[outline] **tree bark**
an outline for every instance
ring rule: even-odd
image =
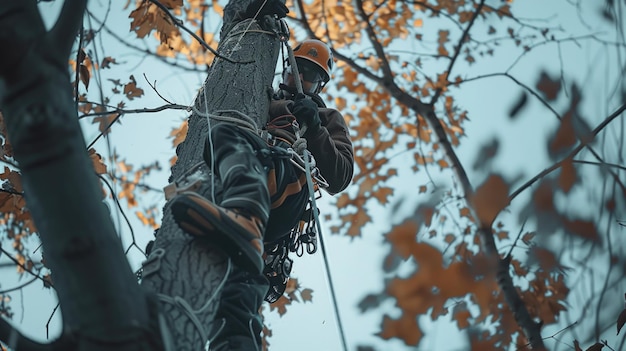
[[[247,115],[260,127],[266,124],[271,94],[271,88],[280,46],[277,37],[263,31],[256,22],[245,21],[239,23],[221,40],[218,51],[224,58],[215,58],[205,82],[195,101],[194,112],[189,118],[189,129],[185,140],[177,149],[178,160],[172,169],[171,181],[180,180],[183,175],[199,163],[198,173],[210,180],[210,172],[202,157],[209,127],[206,116],[211,113],[241,119],[238,113],[219,111],[234,110]],[[170,210],[166,204],[162,224],[158,232],[152,253],[145,264],[142,285],[158,294],[172,334],[173,349],[179,351],[204,349],[207,340],[211,337],[209,329],[217,326],[212,324],[220,297],[220,289],[229,271],[229,259],[220,252],[220,247],[212,247],[203,241],[193,239],[179,229],[173,220]],[[211,199],[214,191],[210,181],[205,181],[197,192]],[[219,204],[220,184],[216,182],[216,195]]]
[[[75,338],[72,349],[85,350],[147,350],[141,344],[146,341],[151,318],[149,304],[131,270],[103,199],[99,182],[87,153],[83,136],[78,120],[67,68],[67,60],[76,34],[80,26],[86,0],[66,0],[56,25],[47,33],[41,20],[35,0],[26,0],[17,2],[3,2],[0,8],[0,46],[12,49],[0,59],[0,79],[2,108],[8,136],[12,143],[15,157],[21,169],[23,186],[29,209],[37,226],[48,266],[53,271],[53,282],[63,311],[64,331]]]
[[[102,197],[99,183],[85,149],[84,139],[78,121],[67,69],[67,61],[87,0],[66,0],[56,25],[47,33],[41,20],[35,0],[5,1],[0,6],[0,46],[12,49],[0,56],[0,102],[15,156],[22,170],[22,180],[29,208],[36,223],[63,313],[64,337],[60,342],[44,345],[25,339],[4,320],[0,320],[0,339],[21,351],[61,349],[66,350],[203,350],[208,340],[210,326],[218,306],[220,289],[231,265],[219,249],[191,239],[176,226],[166,205],[162,225],[150,256],[144,264],[143,290],[132,273]],[[238,23],[220,45],[220,53],[230,60],[216,59],[195,104],[196,113],[191,114],[187,139],[177,150],[179,158],[172,170],[172,179],[176,179],[200,162],[208,127],[204,114],[227,110],[236,110],[250,116],[259,127],[267,122],[271,86],[279,49],[277,37],[261,30],[256,22],[248,29],[248,22]],[[212,188],[206,181],[199,192],[208,196]],[[233,0],[234,8],[240,8],[250,2]],[[158,299],[161,313],[157,313],[153,295]],[[208,168],[203,164],[201,171],[208,175]]]

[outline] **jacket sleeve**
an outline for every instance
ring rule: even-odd
[[[305,133],[304,137],[306,138],[308,150],[312,153],[322,176],[328,181],[329,185],[328,192],[332,194],[338,193],[346,188],[352,180],[354,169],[354,153],[352,144],[344,118],[337,110],[326,108],[319,108],[321,126],[315,135],[307,135],[310,133]]]

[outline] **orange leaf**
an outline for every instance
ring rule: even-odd
[[[470,201],[482,225],[491,226],[499,212],[509,205],[508,186],[502,177],[498,175],[491,175],[470,197]]]
[[[442,56],[447,56],[450,54],[449,53],[445,47],[445,43],[446,43],[450,40],[449,38],[449,34],[450,32],[446,30],[440,30],[438,34],[439,34],[438,43],[439,43],[438,50],[438,54]]]
[[[301,298],[302,296],[303,301],[307,302],[312,302],[312,296],[313,290],[308,288],[304,289],[303,289],[301,293]]]
[[[565,193],[568,193],[576,182],[576,170],[574,166],[573,161],[570,157],[564,161],[561,168],[561,172],[558,181],[560,186]]]
[[[79,67],[79,77],[85,86],[85,87],[88,91],[88,89],[90,78],[90,74],[89,70],[86,65],[85,65],[81,63]]]
[[[567,113],[563,118],[554,137],[551,141],[549,146],[549,150],[551,154],[557,154],[571,147],[575,144],[577,140],[573,122],[574,117],[573,113]]]
[[[105,135],[109,133],[111,125],[117,120],[118,124],[120,119],[116,119],[120,116],[117,112],[112,114],[107,114],[109,115],[95,117],[92,121],[92,123],[99,123],[98,130]]]
[[[465,207],[460,209],[460,215],[463,217],[471,218],[471,213],[469,208]]]
[[[286,306],[291,304],[291,300],[286,297],[283,295],[275,302],[271,304],[270,305],[270,311],[277,309],[280,316],[282,317],[286,312]]]
[[[457,326],[458,324],[459,329],[464,329],[469,327],[470,325],[469,319],[472,317],[470,312],[466,309],[460,309],[454,313],[454,315],[453,319],[457,321]]]
[[[144,93],[143,89],[137,87],[135,79],[133,75],[131,75],[130,78],[131,81],[124,86],[124,93],[126,97],[130,100],[133,100],[134,98],[142,96]]]
[[[173,137],[174,140],[172,141],[173,145],[174,149],[175,148],[186,139],[187,131],[188,133],[188,121],[186,118],[178,128],[174,128],[170,133],[170,137]]]
[[[546,72],[542,72],[539,82],[537,84],[537,89],[544,93],[545,96],[548,101],[552,101],[556,99],[561,88],[561,83],[558,79],[553,81]]]
[[[16,192],[21,193],[23,190],[21,182],[21,177],[20,173],[12,170],[5,166],[4,171],[0,176],[0,179],[8,181],[2,185],[2,189],[12,188]]]
[[[107,172],[107,167],[104,163],[102,158],[100,154],[96,153],[95,149],[93,148],[88,149],[88,154],[92,162],[96,174],[106,174]]]
[[[411,220],[407,220],[401,224],[394,227],[392,229],[386,236],[388,241],[392,244],[393,249],[404,259],[406,259],[410,256],[412,248],[416,243],[416,236],[419,229],[418,224]]]
[[[597,231],[596,227],[594,223],[590,221],[576,220],[570,220],[564,218],[563,222],[565,229],[574,234],[583,238],[588,239],[594,241],[599,241],[600,237]]]
[[[382,187],[372,193],[372,197],[376,198],[383,205],[388,203],[389,201],[388,199],[390,195],[392,195],[394,191],[394,189],[389,187]]]
[[[398,338],[404,341],[408,345],[418,345],[423,335],[422,332],[417,323],[417,318],[408,316],[405,313],[400,319],[396,320],[391,319],[389,316],[385,315],[383,321],[382,330],[378,335],[384,339]]]

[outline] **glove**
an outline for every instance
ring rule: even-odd
[[[285,4],[279,0],[267,0],[264,4],[264,0],[255,0],[247,7],[245,18],[254,18],[257,14],[256,18],[258,19],[266,15],[276,15],[280,18],[284,18],[289,11]],[[261,9],[259,13],[260,7]]]
[[[321,125],[321,121],[319,116],[319,112],[317,104],[311,99],[303,97],[303,95],[298,95],[295,100],[292,108],[292,112],[296,119],[301,125],[305,125],[307,129],[305,133],[307,134],[311,133],[315,134],[319,129]]]

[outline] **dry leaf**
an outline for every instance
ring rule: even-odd
[[[537,89],[542,92],[548,101],[552,101],[556,99],[561,88],[561,84],[560,80],[556,79],[557,80],[552,80],[548,74],[544,71],[542,72],[539,80],[537,84]]]
[[[597,343],[591,346],[584,351],[600,351],[605,346],[602,343],[598,342]]]
[[[93,147],[88,150],[88,154],[92,162],[92,164],[96,173],[97,174],[101,175],[102,174],[106,174],[107,172],[107,167],[104,163],[101,155],[97,153]]]
[[[404,315],[399,319],[395,320],[386,315],[385,315],[383,320],[381,332],[377,334],[384,339],[399,338],[405,342],[405,344],[414,346],[418,345],[423,335],[423,334],[417,323],[417,319],[409,316]]]
[[[474,193],[470,197],[470,201],[479,220],[482,225],[490,227],[500,211],[509,205],[508,186],[502,177],[498,175],[491,175],[482,185],[478,187]]]
[[[188,121],[189,120],[185,119],[178,128],[174,128],[170,133],[170,137],[174,138],[173,139],[172,143],[174,148],[175,148],[181,143],[185,140],[188,130]]]
[[[312,296],[313,290],[308,288],[304,289],[300,292],[302,299],[304,302],[312,302]]]
[[[125,95],[129,100],[133,100],[134,98],[142,96],[144,93],[143,89],[137,87],[135,79],[133,75],[131,75],[130,78],[130,82],[125,85],[124,86],[124,90],[123,90]]]
[[[574,345],[575,351],[582,351],[581,347],[580,346],[578,341],[576,340],[574,340]]]
[[[561,168],[561,172],[558,180],[558,184],[565,193],[569,192],[576,182],[577,178],[576,170],[574,166],[572,158],[569,158],[563,162]]]

